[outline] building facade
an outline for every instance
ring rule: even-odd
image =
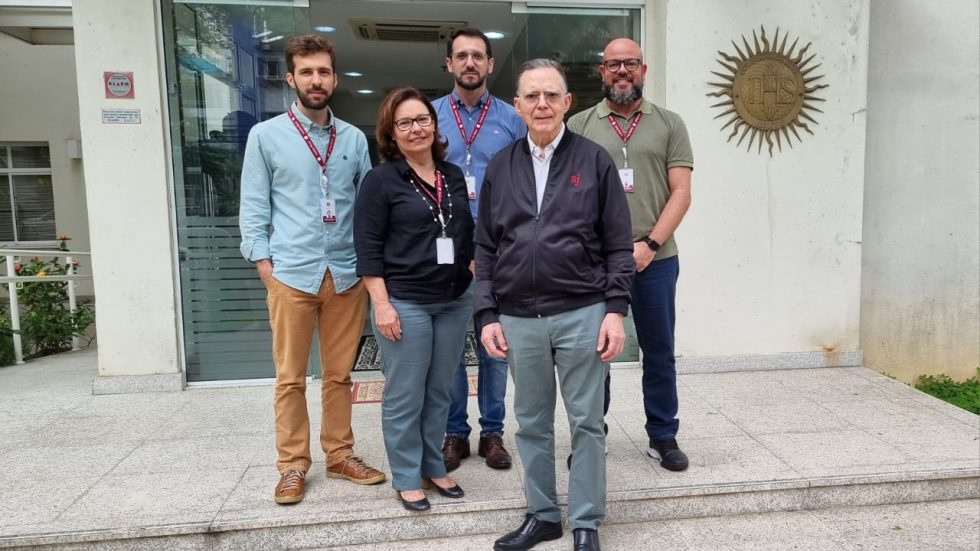
[[[237,198],[240,161],[248,127],[283,111],[293,96],[283,79],[282,43],[292,33],[316,31],[336,43],[341,84],[332,104],[336,114],[372,135],[375,111],[388,88],[409,83],[436,97],[452,86],[443,66],[446,34],[454,27],[469,25],[500,33],[493,43],[496,66],[489,88],[500,98],[513,96],[515,66],[532,57],[559,58],[568,71],[575,112],[600,99],[596,68],[604,43],[616,36],[631,36],[643,45],[649,67],[646,95],[685,118],[696,156],[693,206],[677,234],[682,267],[678,293],[677,349],[682,369],[865,365],[908,379],[924,371],[969,376],[980,361],[978,334],[980,261],[977,94],[978,9],[974,2],[956,0],[940,11],[910,0],[797,3],[695,0],[502,2],[498,1],[310,0],[306,1],[92,0],[51,3],[47,11],[0,6],[0,70],[11,77],[0,82],[0,148],[48,145],[55,230],[73,235],[78,251],[90,247],[98,317],[99,369],[96,392],[182,388],[187,383],[267,378],[273,375],[264,291],[251,266],[238,256]],[[806,132],[772,152],[732,140],[710,93],[724,73],[718,53],[756,47],[763,30],[778,36],[810,45],[823,99]],[[66,3],[73,40],[43,34],[64,21]],[[72,158],[68,141],[81,141],[82,159]],[[620,360],[636,361],[635,347]]]

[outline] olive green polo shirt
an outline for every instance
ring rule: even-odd
[[[631,215],[633,241],[639,241],[650,234],[670,195],[667,174],[669,167],[693,167],[693,155],[686,127],[679,115],[655,105],[644,99],[639,108],[643,116],[626,145],[629,165],[634,171],[634,192],[626,193]],[[569,129],[597,143],[607,150],[619,168],[624,168],[623,142],[611,125],[608,116],[612,114],[625,135],[635,113],[626,118],[614,112],[608,106],[606,99],[594,106],[571,117],[566,124]],[[677,255],[675,239],[672,235],[661,247],[656,256],[657,260]]]

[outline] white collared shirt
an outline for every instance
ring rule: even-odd
[[[540,212],[544,193],[550,170],[550,161],[558,144],[563,136],[565,129],[564,123],[563,123],[555,139],[542,149],[533,142],[529,133],[527,139],[529,143],[535,179],[535,187],[537,202],[537,211]]]

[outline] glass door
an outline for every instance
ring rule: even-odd
[[[641,9],[570,6],[556,0],[553,7],[528,7],[522,2],[478,1],[310,0],[306,8],[291,0],[238,1],[232,0],[163,0],[162,5],[174,168],[176,216],[186,370],[190,382],[274,377],[265,290],[252,267],[239,254],[238,204],[241,166],[248,132],[254,124],[282,113],[296,96],[285,82],[284,42],[293,34],[316,31],[336,45],[339,84],[330,105],[338,117],[362,129],[368,138],[374,163],[374,124],[378,107],[388,91],[403,84],[417,87],[433,99],[449,92],[453,83],[445,69],[446,41],[452,29],[470,25],[489,33],[497,66],[489,80],[490,92],[510,103],[514,95],[514,70],[531,57],[549,57],[563,62],[574,98],[573,113],[592,105],[600,99],[600,83],[596,69],[606,42],[621,35],[641,40]],[[634,361],[639,357],[632,337],[620,361]],[[317,354],[311,354],[310,374],[319,373]]]

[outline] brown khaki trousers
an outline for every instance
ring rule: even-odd
[[[274,407],[276,428],[277,466],[281,472],[294,467],[307,471],[312,463],[310,448],[310,425],[305,394],[307,369],[314,327],[318,328],[320,359],[322,374],[322,411],[320,441],[328,466],[337,465],[353,454],[354,439],[351,427],[351,373],[366,314],[368,298],[362,281],[342,293],[336,294],[331,274],[328,270],[317,294],[301,292],[270,277],[267,300],[273,337],[273,354],[276,370]]]

